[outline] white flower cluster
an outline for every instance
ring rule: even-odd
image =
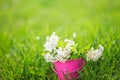
[[[46,59],[46,62],[56,62],[56,60],[52,54],[48,53],[46,54],[44,54],[44,58]]]
[[[55,57],[57,61],[64,62],[69,59],[67,58],[70,58],[70,54],[72,51],[72,46],[75,45],[74,41],[66,39],[65,39],[64,43],[65,41],[67,43],[65,47],[66,48],[59,47],[57,51],[56,49],[57,53],[57,55]]]
[[[102,55],[103,50],[104,52],[104,47],[101,45],[99,45],[98,49],[94,50],[93,46],[90,51],[86,54],[86,57],[87,61],[93,60],[91,61],[97,61]]]
[[[69,59],[67,58],[70,58],[70,54],[72,51],[72,46],[75,45],[75,42],[71,40],[65,39],[64,41],[66,44],[65,48],[59,47],[57,50],[57,45],[59,40],[58,36],[56,36],[55,32],[50,36],[52,37],[47,37],[46,42],[44,46],[47,52],[48,50],[48,53],[46,54],[44,54],[44,58],[45,58],[47,62],[56,62],[57,61],[64,62]]]
[[[55,50],[59,40],[58,36],[54,33],[56,32],[53,32],[50,38],[49,35],[46,39],[46,42],[44,46],[47,51],[52,52],[54,50]]]

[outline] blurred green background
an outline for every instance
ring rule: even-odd
[[[96,63],[86,62],[86,64],[78,80],[80,79],[85,80],[119,80],[120,78],[120,67],[119,69],[120,63],[120,0],[0,0],[0,79],[5,80],[57,80],[57,77],[50,67],[50,63],[46,63],[41,54],[44,48],[43,46],[45,42],[45,38],[53,32],[55,32],[60,36],[64,38],[68,38],[73,39],[72,36],[73,33],[76,33],[77,36],[75,40],[80,42],[79,48],[82,50],[86,45],[90,43],[94,46],[101,44],[105,47],[105,50],[103,54],[104,59],[97,62]],[[35,38],[39,37],[39,39]]]

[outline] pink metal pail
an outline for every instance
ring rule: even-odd
[[[85,62],[84,59],[80,58],[79,59],[71,60],[69,60],[65,62],[56,62],[54,63],[55,69],[56,70],[53,69],[55,73],[56,71],[56,73],[58,76],[58,80],[71,80],[79,77],[79,73],[77,71],[81,70],[79,71],[81,71],[84,66]]]

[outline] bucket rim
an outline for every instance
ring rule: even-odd
[[[79,58],[77,59],[71,59],[64,62],[57,61],[53,63],[55,64],[56,63],[67,63],[72,61],[83,60],[85,62],[84,58]]]

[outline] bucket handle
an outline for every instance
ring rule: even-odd
[[[80,72],[83,70],[83,67],[85,65],[85,61],[82,66],[79,68],[77,70],[73,71],[71,73],[73,73],[79,70],[80,70]],[[53,68],[53,65],[51,64],[51,68],[55,73],[60,74],[64,73],[62,72],[62,73],[56,71],[56,70]],[[81,69],[81,70],[80,70]]]

